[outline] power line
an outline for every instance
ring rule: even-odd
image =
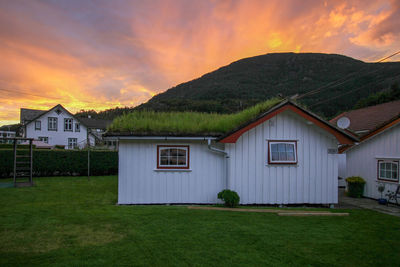
[[[324,89],[325,89],[341,85],[345,83],[351,78],[354,78],[351,76],[356,76],[363,73],[361,72],[369,66],[365,66],[365,67],[356,73],[355,74],[351,74],[345,77],[329,83],[318,88],[310,91],[301,95],[296,98],[299,99],[300,99],[306,96],[312,95],[320,92]],[[396,52],[374,63],[379,63],[394,56],[398,54],[400,54],[400,50]],[[374,70],[363,75],[366,75],[374,73],[380,70],[379,68],[378,70]]]
[[[400,54],[400,50],[395,53],[382,59],[376,62],[379,63],[385,60],[394,56],[398,54]]]
[[[311,108],[320,104],[322,104],[331,100],[336,99],[345,95],[347,95],[351,93],[362,89],[368,86],[368,83],[367,85],[357,88],[354,89],[346,92],[342,94],[338,95],[334,97],[329,98],[313,104],[308,106]],[[400,75],[393,77],[392,79],[400,78]],[[379,83],[377,84],[381,84],[385,82],[386,81],[383,81]]]

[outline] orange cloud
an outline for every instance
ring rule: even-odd
[[[0,3],[0,54],[2,61],[0,65],[0,125],[18,121],[20,107],[47,109],[60,102],[73,112],[83,109],[101,110],[118,106],[134,106],[144,102],[156,94],[174,85],[193,79],[238,59],[273,52],[293,51],[339,53],[365,60],[374,61],[398,50],[400,46],[400,5],[398,1],[381,1],[345,0],[320,2],[311,0],[297,1],[256,1],[183,1],[81,2],[66,1],[48,2],[37,2],[32,0],[24,3],[14,2]]]

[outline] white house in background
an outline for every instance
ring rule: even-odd
[[[69,149],[86,146],[88,138],[90,141],[90,145],[95,145],[98,131],[97,129],[104,131],[107,125],[106,124],[92,123],[91,119],[88,120],[76,117],[69,112],[69,111],[59,104],[49,110],[37,110],[21,108],[20,118],[23,129],[23,136],[27,138],[32,138],[53,146],[57,145],[61,145]],[[102,120],[93,120],[98,122]]]
[[[341,149],[346,155],[346,177],[353,176],[362,176],[366,181],[366,185],[364,191],[364,196],[376,199],[381,198],[380,193],[377,189],[377,185],[381,183],[385,184],[386,190],[395,191],[399,184],[400,140],[400,100],[347,112],[341,114],[330,122],[334,123],[342,117],[346,117],[351,121],[348,130],[353,132],[360,138],[360,142],[352,146],[345,146]]]
[[[202,133],[181,136],[172,134],[129,132],[131,133],[115,132],[105,134],[110,137],[119,139],[119,171],[118,204],[182,203],[218,203],[217,194],[224,189],[230,189],[239,193],[241,204],[299,204],[303,203],[334,204],[338,202],[338,171],[337,148],[338,144],[352,144],[358,139],[288,100],[284,100],[232,132],[224,134],[206,134]]]
[[[10,144],[14,142],[11,140],[1,140],[1,138],[12,138],[16,137],[16,132],[14,131],[6,131],[0,130],[0,143],[6,143]]]

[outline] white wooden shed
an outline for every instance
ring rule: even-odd
[[[337,181],[338,173],[337,144],[353,144],[357,139],[301,107],[289,100],[285,100],[267,110],[230,132],[217,135],[205,135],[201,133],[197,135],[155,135],[149,132],[145,134],[132,132],[128,134],[113,132],[106,135],[119,139],[119,171],[118,204],[192,203],[218,203],[217,193],[227,188],[238,192],[242,204],[299,204],[303,203],[322,204],[335,204],[338,200]]]

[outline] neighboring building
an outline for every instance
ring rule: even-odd
[[[241,204],[334,204],[338,202],[338,171],[337,144],[353,144],[357,138],[334,126],[287,99],[258,114],[251,120],[229,133],[211,133],[205,132],[182,134],[168,132],[160,133],[148,130],[144,132],[125,132],[116,130],[105,135],[119,140],[119,171],[118,204],[187,203],[218,203],[217,193],[227,188],[238,192]]]
[[[107,126],[107,123],[100,120],[88,119],[76,117],[69,112],[69,111],[59,104],[47,111],[41,110],[36,110],[21,108],[21,112],[20,116],[23,132],[23,137],[32,138],[53,146],[58,145],[64,146],[69,149],[76,148],[81,148],[87,145],[87,141],[89,138],[91,146],[95,145],[97,140],[101,140],[101,136],[100,132],[104,132]]]
[[[364,196],[376,199],[380,198],[381,196],[377,189],[378,184],[382,183],[386,185],[386,190],[395,191],[399,183],[400,139],[400,100],[346,112],[341,114],[330,122],[334,123],[342,117],[346,117],[351,121],[348,130],[353,132],[359,137],[360,142],[354,145],[341,147],[341,151],[346,154],[346,177],[353,176],[361,176],[366,180],[366,184],[364,192]]]
[[[16,137],[16,132],[14,131],[10,131],[0,130],[0,143],[5,143],[10,144],[14,142],[11,140],[1,140],[1,138],[12,138]]]

